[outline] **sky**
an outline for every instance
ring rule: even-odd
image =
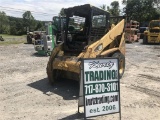
[[[122,0],[0,0],[0,11],[3,11],[9,16],[19,17],[22,18],[22,14],[26,11],[31,11],[31,12],[33,16],[36,20],[49,21],[51,21],[53,16],[57,16],[61,9],[62,8],[66,8],[75,6],[79,5],[88,4],[95,5],[93,6],[99,7],[103,5],[104,3],[106,6],[110,6],[111,2],[116,1],[118,1],[120,5],[120,9],[121,9],[125,6],[122,5]]]

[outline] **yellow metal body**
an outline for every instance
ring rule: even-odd
[[[86,46],[86,50],[82,52],[77,56],[70,56],[64,55],[63,44],[60,45],[54,48],[51,54],[47,67],[47,70],[48,78],[52,80],[56,73],[54,75],[54,70],[58,70],[74,73],[76,73],[76,75],[80,76],[81,59],[86,58],[96,58],[99,56],[103,56],[107,57],[114,53],[115,52],[119,52],[123,54],[125,57],[125,48],[124,31],[123,33],[125,21],[124,19],[121,21],[108,32],[103,37],[92,44],[88,46]],[[63,73],[61,76],[63,77],[64,75],[71,78],[68,79],[71,79],[77,76],[71,75],[67,75]]]
[[[160,20],[152,20],[149,25],[149,29],[146,31],[144,31],[144,35],[146,36],[146,42],[149,43],[160,43]],[[155,26],[150,25],[152,24],[155,25],[154,24],[156,21],[156,25]]]

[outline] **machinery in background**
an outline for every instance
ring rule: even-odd
[[[0,41],[4,41],[4,39],[1,35],[0,37]]]
[[[126,23],[125,32],[125,39],[127,43],[129,43],[138,42],[140,38],[140,34],[138,34],[139,26],[139,22],[131,20],[130,21]]]
[[[153,20],[151,21],[150,22],[148,28],[148,30],[144,31],[143,45],[144,44],[149,44],[153,43],[160,44],[160,20]]]
[[[32,44],[33,43],[34,33],[32,32],[27,32],[27,42],[28,44]]]
[[[46,31],[44,32],[35,33],[35,38],[34,47],[37,52],[38,50],[38,54],[45,55],[50,55],[52,50],[53,50],[54,47],[58,45],[58,44],[62,42],[61,36],[63,35],[61,35],[63,32],[62,33],[63,29],[61,26],[63,26],[60,24],[65,24],[65,18],[63,17],[54,16],[53,19],[53,21],[45,24],[46,26]]]
[[[47,35],[46,34],[46,31],[34,31],[34,49],[39,53],[37,54],[46,55],[47,53],[48,52],[44,50],[44,43],[43,36]]]
[[[143,39],[144,35],[144,31],[147,31],[148,29],[148,27],[139,27],[139,29],[138,33],[140,37],[140,39]]]
[[[27,35],[27,43],[30,44],[34,44],[36,38],[37,41],[38,37],[42,34],[40,33],[45,33],[45,31],[37,31],[29,32],[28,30]]]

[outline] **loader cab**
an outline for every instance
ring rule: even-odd
[[[160,33],[160,20],[152,20],[149,25],[149,31],[152,33],[158,33],[156,34]]]
[[[61,30],[63,31],[65,29],[66,25],[66,17],[56,16],[54,16],[52,21],[52,25],[57,28],[54,28],[58,31],[62,31]]]
[[[87,4],[85,5],[77,6],[66,9],[64,9],[65,15],[66,13],[66,26],[65,30],[64,47],[64,51],[72,53],[76,53],[78,54],[84,50],[85,50],[86,47],[91,44],[98,40],[108,32],[109,26],[109,13],[103,10],[90,5],[91,4]]]

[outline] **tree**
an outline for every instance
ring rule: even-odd
[[[110,12],[111,16],[119,16],[120,12],[119,6],[119,2],[118,1],[114,1],[109,5],[112,7],[107,6],[107,10]]]
[[[160,10],[160,0],[153,0],[154,3],[159,10]]]
[[[45,30],[45,27],[43,22],[41,21],[36,21],[37,24],[35,30],[40,30],[41,31]]]
[[[10,21],[10,34],[13,35],[17,35],[18,33],[16,29],[16,22],[14,21]]]
[[[30,30],[28,31],[33,31],[35,26],[35,22],[34,18],[31,13],[30,11],[26,11],[23,15],[24,25],[25,28],[26,26],[26,31],[27,31]]]
[[[64,12],[64,8],[63,7],[60,11],[59,16],[66,16]]]
[[[153,19],[158,19],[157,17],[160,15],[157,10],[157,9],[159,6],[160,2],[157,2],[160,0],[123,0],[122,3],[123,4],[127,6],[124,7],[124,11],[123,12],[131,19],[136,20],[140,22],[147,21],[149,21]]]
[[[101,6],[100,7],[101,9],[106,10],[106,5],[104,4]]]
[[[26,34],[25,29],[23,22],[23,18],[11,17],[13,16],[8,16],[10,28],[10,34],[15,35],[21,35]]]
[[[1,11],[3,12],[0,11],[0,34],[5,33],[9,34],[7,33],[9,33],[9,28],[10,30],[9,26],[9,22],[8,17],[7,17],[5,12]]]

